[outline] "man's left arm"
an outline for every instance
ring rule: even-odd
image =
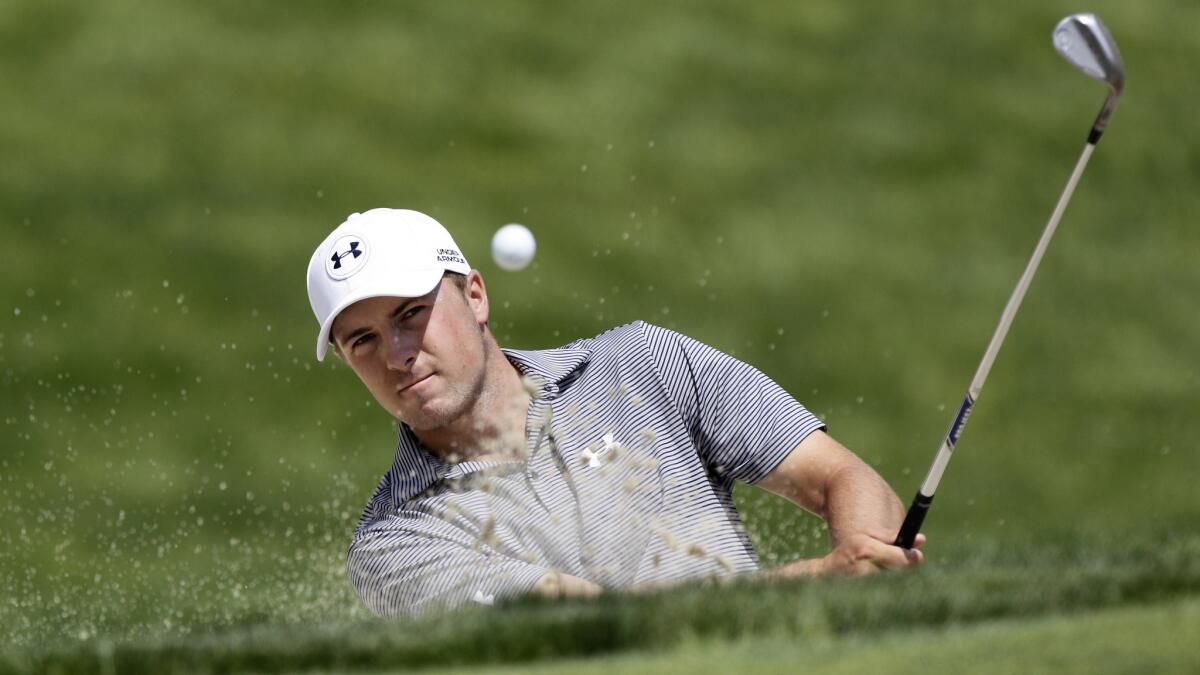
[[[828,525],[832,551],[822,558],[801,560],[766,572],[767,577],[812,576],[831,574],[862,575],[893,568],[913,568],[923,563],[922,553],[916,549],[908,550],[892,545],[904,517],[902,502],[882,477],[858,457],[823,431],[814,431],[808,435],[770,472],[757,485],[790,501],[823,518]],[[919,534],[916,545],[924,544],[924,536]]]
[[[823,517],[829,525],[833,550],[824,558],[800,561],[770,572],[778,576],[813,575],[832,573],[864,574],[887,568],[913,567],[922,563],[921,553],[891,546],[905,514],[897,496],[876,472],[822,430],[825,425],[775,382],[753,366],[679,333],[648,324],[641,324],[648,351],[662,383],[688,426],[700,458],[723,480],[748,482],[770,490]],[[919,534],[916,545],[924,542]]]

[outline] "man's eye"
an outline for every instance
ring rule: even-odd
[[[424,308],[424,306],[416,306],[408,309],[402,313],[400,317],[401,321],[405,321],[414,317],[421,312]]]
[[[351,345],[351,349],[355,349],[367,344],[373,339],[374,335],[369,333],[360,336],[353,341]]]

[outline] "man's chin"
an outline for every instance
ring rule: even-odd
[[[435,400],[426,402],[418,408],[410,408],[404,409],[397,407],[393,412],[393,416],[405,424],[414,431],[428,431],[438,429],[446,426],[457,417],[456,411],[450,410],[444,405],[439,405],[439,401]]]

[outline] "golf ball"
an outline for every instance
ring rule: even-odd
[[[520,224],[506,224],[497,230],[492,239],[491,248],[493,258],[497,265],[503,269],[510,271],[520,270],[527,266],[533,258],[536,250],[536,243],[532,233],[528,228]]]

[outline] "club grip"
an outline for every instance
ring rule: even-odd
[[[911,549],[919,532],[926,514],[933,500],[933,496],[926,496],[918,491],[907,512],[894,545],[907,549]]]

